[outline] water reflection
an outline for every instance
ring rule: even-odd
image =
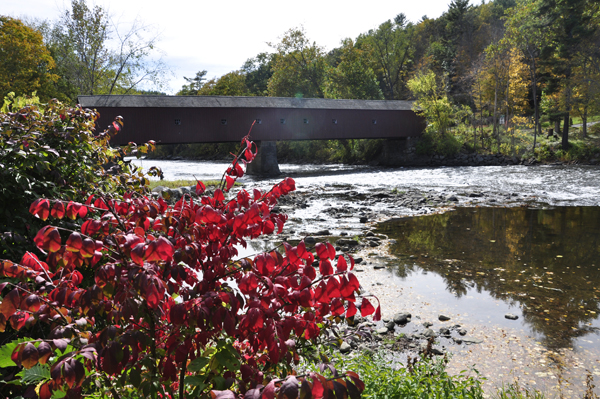
[[[395,255],[405,259],[412,255],[410,262],[402,262],[394,271],[400,276],[408,276],[417,269],[434,272],[441,276],[448,291],[458,299],[473,290],[486,292],[493,297],[519,308],[525,325],[549,349],[573,347],[578,338],[594,333],[594,340],[598,342],[600,278],[600,241],[598,234],[600,207],[557,207],[550,209],[511,208],[462,208],[443,214],[393,220],[380,225],[379,231],[398,241],[391,249]]]

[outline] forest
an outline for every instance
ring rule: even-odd
[[[539,158],[550,157],[549,151],[563,157],[589,157],[598,153],[597,133],[591,124],[600,112],[600,4],[590,0],[500,0],[470,4],[469,0],[451,0],[447,10],[438,18],[423,17],[417,22],[410,22],[402,12],[357,37],[344,39],[337,48],[327,51],[301,27],[292,28],[283,34],[278,43],[269,43],[272,51],[258,54],[244,63],[238,70],[210,79],[206,70],[198,71],[176,94],[183,95],[266,96],[347,99],[415,100],[415,108],[426,117],[428,125],[421,151],[451,155],[461,150],[522,155],[528,152]],[[167,70],[164,61],[149,57],[157,39],[141,22],[133,25],[129,33],[118,35],[122,45],[115,51],[106,39],[111,35],[106,12],[99,6],[89,7],[84,0],[75,0],[59,21],[20,21],[2,16],[1,34],[0,95],[36,93],[43,101],[54,97],[72,104],[80,94],[160,94]],[[345,161],[367,161],[378,149],[378,144],[355,141],[345,142],[280,144],[280,152],[298,158],[321,151],[317,158]],[[218,151],[218,145],[196,145],[158,149],[161,156]],[[141,82],[156,84],[156,91],[139,90]],[[17,33],[20,41],[6,41]]]

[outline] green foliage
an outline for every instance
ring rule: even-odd
[[[369,53],[355,46],[351,39],[345,39],[339,51],[339,59],[335,61],[337,65],[328,70],[326,86],[324,90],[326,98],[349,99],[368,99],[379,100],[384,98],[380,88],[374,71],[369,65]]]
[[[417,113],[425,117],[427,122],[427,132],[433,133],[437,133],[442,136],[445,134],[452,122],[452,118],[455,110],[448,97],[438,84],[436,75],[432,70],[425,73],[418,73],[415,77],[408,81],[408,86],[412,93],[416,98],[413,108]]]
[[[199,90],[202,88],[206,81],[206,77],[207,71],[203,70],[197,72],[195,77],[191,78],[183,77],[189,83],[182,86],[181,90],[176,95],[198,95]]]
[[[4,98],[10,92],[14,92],[18,95],[22,95],[37,91],[43,100],[49,100],[53,94],[53,83],[59,78],[53,71],[55,67],[55,62],[46,46],[44,45],[42,35],[38,32],[26,26],[19,20],[4,16],[0,16],[0,98]]]
[[[0,253],[4,256],[19,256],[27,242],[31,242],[30,233],[41,225],[41,220],[32,217],[27,211],[29,205],[38,197],[50,197],[60,199],[82,200],[91,194],[99,192],[110,192],[117,195],[128,190],[144,192],[148,181],[139,169],[120,159],[124,152],[111,148],[108,143],[111,134],[116,134],[121,127],[122,121],[118,120],[107,131],[96,135],[95,124],[98,115],[94,111],[68,107],[55,100],[45,105],[27,105],[21,108],[14,107],[28,102],[26,98],[6,98],[4,104],[11,103],[11,112],[0,113],[0,222],[1,230]],[[137,147],[130,145],[124,151],[137,151],[140,156],[153,148],[153,143]]]
[[[481,386],[481,380],[476,372],[474,376],[470,376],[464,371],[458,375],[452,376],[446,372],[446,358],[423,358],[408,367],[400,367],[392,362],[382,353],[364,353],[359,356],[350,359],[346,358],[338,358],[336,363],[342,367],[347,367],[358,373],[365,384],[365,389],[361,398],[368,399],[437,398],[476,399],[483,398],[483,390]]]
[[[326,64],[323,49],[315,43],[310,42],[303,29],[290,29],[284,36],[279,44],[273,45],[277,52],[274,57],[273,74],[268,83],[268,92],[270,96],[285,97],[322,98],[326,71]]]
[[[425,132],[419,139],[416,145],[416,151],[418,155],[437,155],[451,156],[457,154],[461,149],[463,145],[455,136],[449,134],[442,136],[429,132]]]

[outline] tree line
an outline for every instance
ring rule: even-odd
[[[454,126],[464,123],[465,129],[472,129],[472,145],[501,149],[501,134],[514,142],[519,139],[517,126],[529,126],[535,142],[542,131],[541,118],[562,136],[562,148],[568,148],[570,119],[577,116],[583,123],[583,138],[587,135],[586,120],[600,111],[600,4],[591,0],[497,0],[474,5],[467,0],[453,0],[439,18],[424,17],[413,23],[402,13],[355,38],[345,38],[339,46],[329,51],[310,39],[302,27],[290,29],[275,43],[270,43],[271,50],[249,59],[237,70],[209,80],[207,70],[198,71],[194,77],[188,77],[177,95],[294,96],[316,98],[414,100],[427,118],[429,134],[441,138]],[[1,16],[0,35],[0,96],[12,91],[22,95],[36,90],[42,100],[54,97],[73,103],[79,94],[159,94],[167,72],[164,61],[156,54],[157,37],[149,27],[138,21],[123,32],[101,6],[88,7],[85,0],[73,0],[70,7],[56,23],[17,20]],[[142,90],[149,85],[158,89],[154,91]],[[491,131],[484,130],[484,125],[491,125]]]

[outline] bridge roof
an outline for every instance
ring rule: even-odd
[[[413,102],[396,100],[351,100],[308,98],[260,97],[218,96],[169,96],[135,95],[99,95],[95,96],[79,96],[78,100],[81,106],[87,108],[103,107],[160,108],[285,108],[308,109],[337,109],[360,110],[411,110]]]

